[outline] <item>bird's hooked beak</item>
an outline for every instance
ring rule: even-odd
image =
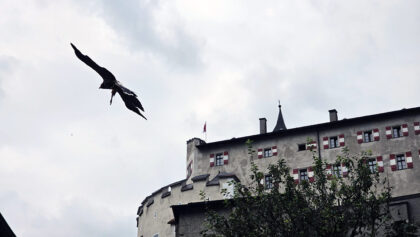
[[[116,93],[116,90],[114,89],[112,89],[111,93],[110,106],[112,104],[112,100]]]

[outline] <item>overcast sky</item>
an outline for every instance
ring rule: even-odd
[[[208,142],[250,135],[258,133],[259,118],[266,116],[270,132],[274,127],[278,110],[276,101],[281,100],[286,126],[290,128],[329,121],[328,110],[336,108],[341,119],[419,106],[420,70],[420,1],[334,1],[253,1],[129,0],[123,1],[101,0],[38,0],[0,0],[0,211],[18,236],[136,236],[136,209],[147,195],[165,185],[185,178],[186,140],[202,136],[203,125],[207,120]],[[100,65],[110,70],[123,84],[137,93],[145,108],[148,122],[126,108],[118,95],[109,106],[110,90],[98,90],[101,79],[99,75],[76,58],[70,46],[71,41]]]

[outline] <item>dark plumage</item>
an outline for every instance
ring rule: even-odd
[[[115,76],[109,71],[105,68],[98,65],[89,57],[87,55],[83,55],[71,42],[71,45],[74,50],[77,57],[86,64],[94,70],[103,78],[103,82],[101,84],[99,88],[102,89],[111,89],[111,97],[110,104],[112,104],[112,99],[114,95],[118,92],[125,104],[127,108],[133,111],[141,116],[147,120],[145,116],[140,113],[139,109],[144,112],[144,108],[140,102],[137,98],[137,96],[134,92],[123,86],[120,82],[116,80]]]

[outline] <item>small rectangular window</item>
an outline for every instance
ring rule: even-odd
[[[265,178],[265,189],[269,189],[273,188],[272,177],[271,175],[266,175]]]
[[[271,148],[268,148],[264,149],[264,154],[263,152],[264,157],[270,157],[274,154],[272,154],[272,149]]]
[[[373,140],[373,135],[372,131],[365,131],[363,134],[363,140],[365,143],[370,142],[374,141]]]
[[[337,136],[333,136],[335,137],[331,137],[329,138],[330,142],[330,148],[334,148],[339,147],[338,139]]]
[[[403,154],[398,155],[396,156],[397,164],[397,169],[400,170],[407,169],[407,165],[405,157]]]
[[[308,174],[307,169],[303,169],[299,171],[299,176],[300,180],[308,180]]]
[[[367,161],[369,168],[371,172],[371,173],[375,173],[377,170],[377,162],[375,158],[369,158]]]
[[[216,166],[222,166],[224,162],[223,161],[223,154],[221,153],[217,154],[216,155]]]
[[[341,165],[333,165],[332,174],[336,177],[342,177],[342,174]]]
[[[304,143],[302,144],[298,144],[298,151],[302,151],[306,150],[306,144]]]
[[[401,128],[401,126],[394,126],[396,127],[392,127],[392,134],[393,138],[403,137],[401,136],[403,136]]]

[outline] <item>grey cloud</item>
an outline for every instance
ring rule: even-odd
[[[0,207],[9,224],[17,236],[44,236],[48,233],[49,236],[111,236],[136,236],[135,219],[133,216],[120,213],[114,213],[107,208],[90,202],[83,199],[71,199],[62,203],[60,208],[52,215],[41,210],[20,198],[19,195],[13,192],[0,192]]]
[[[140,1],[132,0],[124,1],[98,0],[95,5],[88,7],[97,8],[93,12],[101,16],[128,45],[131,50],[137,50],[144,51],[150,54],[157,56],[176,68],[181,67],[188,71],[198,68],[202,65],[200,54],[200,45],[196,38],[188,33],[176,12],[171,12],[170,19],[170,25],[166,26],[169,33],[173,36],[170,42],[161,37],[157,29],[157,21],[159,20],[155,13],[160,10],[162,10],[161,1]]]
[[[72,0],[56,2],[44,1],[43,10],[35,9],[30,4],[13,1],[6,5],[18,4],[19,14],[9,13],[13,17],[0,22],[6,39],[0,43],[3,52],[12,52],[18,59],[0,56],[0,89],[4,89],[0,104],[0,121],[7,126],[0,126],[0,209],[18,236],[136,236],[135,211],[141,201],[158,188],[185,177],[185,140],[201,135],[202,125],[207,121],[208,142],[258,133],[258,118],[266,117],[271,131],[277,117],[277,99],[282,100],[284,120],[289,128],[328,121],[328,109],[337,108],[340,118],[358,116],[417,106],[419,48],[418,7],[403,3],[406,7],[377,4],[360,8],[354,3],[332,5],[327,11],[314,12],[304,4],[298,4],[302,9],[284,1],[267,16],[249,3],[238,5],[226,3],[200,2],[201,10],[194,5],[172,7],[173,1],[130,1],[115,2],[108,0],[84,1]],[[68,38],[77,41],[87,40],[101,48],[111,45],[116,48],[128,48],[132,53],[107,51],[101,55],[80,44],[82,51],[107,68],[125,85],[136,92],[144,103],[148,119],[146,123],[126,109],[119,97],[109,106],[110,92],[97,89],[101,80],[98,74],[76,59],[68,44]],[[88,33],[105,31],[106,37],[110,26],[118,38],[96,39]],[[53,24],[45,26],[52,12],[56,12]],[[206,37],[206,47],[201,46],[196,37]],[[277,6],[271,3],[255,3],[262,8]],[[368,18],[352,17],[355,11]],[[52,50],[39,50],[51,44]],[[181,16],[176,9],[184,9]],[[167,175],[156,176],[158,171]]]
[[[7,76],[11,73],[12,73],[13,68],[18,64],[18,60],[13,57],[9,56],[0,55],[0,101],[4,94],[4,90],[2,84],[5,80]]]

